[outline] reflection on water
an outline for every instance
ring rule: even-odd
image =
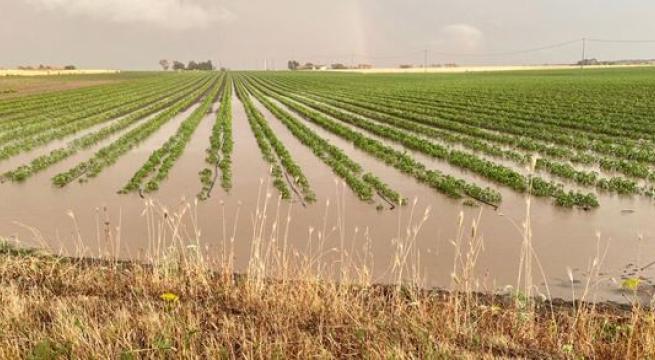
[[[484,240],[484,249],[477,263],[481,289],[494,289],[516,283],[526,199],[511,191],[499,187],[504,200],[500,209],[463,207],[460,201],[449,199],[420,184],[358,150],[344,141],[315,127],[316,131],[344,150],[354,159],[411,200],[418,199],[413,214],[411,205],[394,211],[377,211],[374,204],[363,203],[336,181],[332,172],[262,107],[258,106],[307,176],[319,200],[314,204],[303,208],[300,203],[277,202],[276,192],[266,185],[269,167],[263,160],[247,122],[243,107],[235,97],[233,107],[234,124],[233,187],[229,195],[216,185],[211,198],[191,210],[189,222],[197,221],[201,245],[210,254],[217,254],[233,234],[237,268],[244,269],[247,264],[258,202],[268,190],[272,195],[268,211],[268,227],[278,218],[278,224],[271,237],[281,240],[288,213],[291,219],[287,239],[289,246],[300,252],[316,254],[330,266],[336,266],[343,250],[354,258],[365,251],[372,256],[367,260],[377,280],[387,282],[395,250],[394,239],[405,237],[406,231],[419,222],[426,208],[430,208],[430,215],[416,238],[415,248],[420,257],[420,269],[427,286],[447,286],[451,281],[454,253],[451,241],[458,235],[460,211],[463,215],[466,229],[478,215],[481,220],[479,228]],[[180,123],[193,109],[189,109],[91,181],[84,184],[74,183],[62,189],[51,187],[50,178],[92,155],[99,147],[81,152],[22,184],[0,184],[0,234],[31,245],[40,237],[56,250],[75,252],[81,241],[92,255],[102,248],[105,215],[113,231],[120,226],[120,252],[123,257],[138,257],[147,252],[152,233],[144,216],[144,200],[137,195],[119,195],[115,192],[122,187],[153,151],[174,133]],[[652,265],[633,274],[623,271],[628,263],[639,269],[655,260],[655,225],[655,206],[649,201],[600,195],[601,208],[590,212],[557,209],[547,200],[532,200],[532,224],[535,250],[552,293],[557,296],[569,297],[572,290],[566,267],[571,269],[575,287],[584,287],[586,272],[595,256],[607,246],[602,273],[605,278],[638,275],[650,277],[655,270]],[[205,166],[204,159],[215,114],[209,114],[200,125],[183,155],[171,171],[168,179],[151,199],[173,211],[185,200],[192,203],[201,186],[197,173]],[[601,297],[620,300],[622,295],[610,289],[617,287],[607,282]],[[3,169],[20,164],[10,161],[1,164]],[[193,239],[196,234],[188,229],[183,235]],[[21,224],[39,229],[39,236]],[[534,278],[541,279],[541,272],[536,269]]]

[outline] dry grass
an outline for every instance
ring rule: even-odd
[[[182,266],[170,263],[165,268],[111,261],[75,259],[5,250],[0,259],[0,358],[134,358],[439,358],[523,357],[528,358],[647,358],[655,352],[655,320],[652,313],[644,309],[562,304],[551,307],[549,303],[536,302],[534,307],[526,306],[527,300],[487,295],[421,291],[405,287],[344,285],[319,281],[306,273],[303,281],[264,281],[256,284],[247,277],[236,277],[210,271],[197,264]],[[161,298],[167,292],[170,299]]]

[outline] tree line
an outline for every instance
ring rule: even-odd
[[[189,61],[188,65],[176,60],[170,61],[166,59],[163,59],[159,61],[159,64],[165,72],[170,69],[175,70],[214,70],[215,66],[212,64],[211,59],[203,62]]]

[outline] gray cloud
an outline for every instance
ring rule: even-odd
[[[204,28],[216,22],[234,20],[235,15],[225,8],[214,5],[204,5],[195,1],[172,0],[28,0],[35,6],[50,11],[62,11],[75,16],[86,16],[105,21],[123,23],[133,23],[150,24],[165,28],[178,29]]]
[[[509,55],[497,55],[586,37],[612,39],[649,39],[655,32],[655,22],[651,20],[655,7],[653,0],[600,0],[582,1],[560,0],[458,0],[334,0],[328,1],[286,0],[0,0],[0,68],[28,64],[73,64],[85,67],[104,67],[130,69],[156,69],[160,58],[178,59],[182,61],[211,59],[233,69],[263,68],[265,61],[281,69],[289,59],[326,63],[369,62],[377,66],[393,66],[423,63],[424,49],[430,49],[430,63],[486,64],[571,63],[579,60],[581,47],[578,43],[542,51]],[[587,56],[605,59],[653,57],[654,44],[618,43],[587,43]]]
[[[434,41],[434,45],[448,51],[470,53],[480,50],[484,36],[482,31],[473,25],[462,23],[444,26],[440,31],[438,39]]]

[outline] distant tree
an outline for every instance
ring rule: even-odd
[[[170,62],[169,61],[165,59],[161,59],[159,62],[159,64],[162,68],[165,71],[169,70],[170,66]]]
[[[298,61],[294,60],[289,60],[288,63],[288,69],[291,70],[297,70],[300,65],[300,63]]]
[[[331,67],[332,69],[337,70],[347,69],[347,67],[343,64],[339,63],[335,63],[337,64],[332,64]]]
[[[67,65],[63,68],[66,70],[75,70],[76,68],[76,66],[72,65]]]
[[[199,62],[197,65],[197,69],[200,70],[210,71],[215,69],[214,65],[212,64],[211,60],[208,60],[204,62]]]
[[[174,60],[173,63],[173,67],[172,65],[173,70],[185,70],[185,65],[181,62]]]
[[[209,60],[202,62],[197,62],[193,60],[189,61],[189,62],[186,66],[182,63],[174,60],[172,66],[172,70],[199,70],[210,71],[216,69],[211,60]]]

